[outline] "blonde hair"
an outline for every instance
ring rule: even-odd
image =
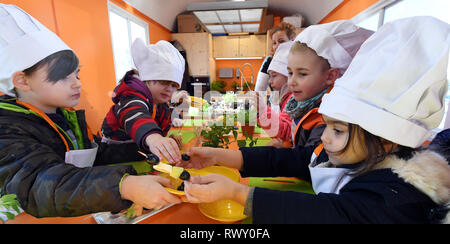
[[[331,68],[332,68],[327,59],[324,58],[318,55],[316,51],[308,46],[306,43],[301,43],[303,42],[296,41],[292,46],[290,50],[290,53],[308,53],[313,54],[318,58],[319,58],[323,68],[323,70],[327,70]]]
[[[284,31],[289,39],[289,40],[293,40],[296,36],[296,30],[295,26],[289,23],[285,22],[281,22],[281,23],[269,31],[271,37],[272,35],[279,31]]]

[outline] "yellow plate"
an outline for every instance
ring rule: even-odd
[[[236,182],[240,182],[240,175],[237,170],[221,166],[212,166],[207,168],[199,169],[186,169],[190,174],[192,176],[200,175],[215,174],[220,174],[225,176],[231,179]],[[181,179],[170,177],[169,174],[165,173],[161,173],[160,176],[170,179],[171,182],[174,188],[164,188],[168,191],[173,194],[178,195],[185,195],[184,191],[180,191],[176,190],[181,184],[183,182]]]
[[[210,218],[216,220],[223,222],[234,222],[245,219],[247,216],[243,214],[244,210],[243,206],[236,202],[231,200],[222,200],[211,203],[202,203],[197,205],[201,213]]]

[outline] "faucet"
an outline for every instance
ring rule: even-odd
[[[249,66],[251,70],[251,84],[253,84],[253,69],[250,63],[246,63],[240,68],[239,72],[240,70],[241,76],[241,86],[240,88],[242,92],[243,90],[243,82],[245,79],[245,83],[247,84],[248,87],[248,83],[246,79],[243,74],[243,71],[244,67]]]

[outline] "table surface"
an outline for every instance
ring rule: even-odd
[[[214,220],[203,215],[198,208],[198,204],[182,203],[170,207],[138,223],[141,224],[223,224],[223,222]],[[26,213],[22,213],[13,220],[6,222],[9,224],[97,224],[91,214],[77,217],[66,217],[44,218],[36,218]],[[258,147],[267,144],[270,140],[266,134],[262,133],[260,134],[255,134],[255,137],[261,138]],[[174,133],[182,131],[187,132],[192,130],[192,127],[185,127],[181,129],[173,129]],[[191,139],[189,142],[185,144],[185,149],[192,147],[195,140]],[[229,148],[236,150],[238,149],[237,143],[232,143]],[[241,178],[241,183],[247,185],[249,180],[245,178]],[[240,223],[243,221],[238,221],[236,223]]]

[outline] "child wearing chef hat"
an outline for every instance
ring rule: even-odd
[[[351,21],[343,20],[319,25],[314,25],[307,28],[297,36],[291,49],[288,58],[288,71],[289,75],[288,84],[289,88],[293,95],[287,103],[285,108],[285,112],[290,115],[292,121],[291,125],[292,141],[295,146],[317,146],[320,142],[320,137],[324,128],[324,123],[321,117],[317,112],[322,96],[331,89],[335,81],[344,73],[361,45],[373,32],[354,25]]]
[[[147,46],[141,39],[136,39],[131,48],[131,54],[137,70],[128,71],[115,89],[113,99],[114,104],[107,114],[102,126],[103,140],[109,143],[125,143],[129,142],[137,144],[141,151],[153,153],[161,159],[165,158],[171,163],[175,163],[181,161],[180,146],[173,138],[166,137],[171,127],[172,120],[171,115],[172,112],[168,104],[171,100],[172,96],[181,85],[184,73],[185,65],[185,60],[179,52],[173,45],[166,41],[159,41],[158,43]]]
[[[191,202],[206,202],[229,199],[246,205],[245,215],[252,217],[253,223],[438,223],[450,223],[450,166],[443,155],[421,147],[441,121],[445,108],[444,101],[448,86],[447,75],[450,41],[450,25],[432,17],[412,17],[391,22],[384,25],[363,44],[345,73],[336,83],[332,91],[324,96],[318,112],[323,114],[327,126],[321,138],[328,157],[319,157],[310,162],[313,148],[296,148],[297,152],[291,152],[286,149],[256,149],[242,148],[238,151],[208,148],[193,148],[188,153],[191,157],[189,164],[194,167],[216,164],[240,169],[243,176],[293,176],[310,179],[316,195],[304,193],[253,188],[240,184],[220,175],[194,176],[185,186],[186,198]]]
[[[96,166],[102,164],[135,161],[144,159],[137,153],[136,146],[96,144],[86,124],[84,110],[64,109],[77,105],[81,94],[81,83],[78,75],[80,71],[78,57],[59,37],[21,9],[13,5],[0,4],[0,91],[6,94],[0,97],[0,156],[0,193],[5,194],[16,194],[22,209],[35,217],[76,216],[107,211],[117,212],[130,207],[133,202],[150,209],[172,203],[179,203],[180,200],[167,192],[164,187],[170,185],[170,181],[161,177],[145,176],[136,176],[136,171],[130,166]]]
[[[292,96],[287,84],[288,76],[287,64],[289,51],[293,44],[293,41],[289,41],[280,44],[277,49],[271,62],[268,68],[270,86],[273,90],[269,98],[270,106],[264,107],[265,106],[259,107],[258,114],[258,123],[273,140],[266,145],[270,146],[281,147],[283,143],[290,144],[291,138],[291,118],[284,110],[287,103]]]

